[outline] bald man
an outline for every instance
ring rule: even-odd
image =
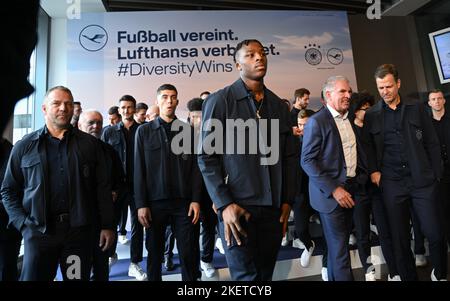
[[[149,122],[153,120],[157,117],[159,116],[159,109],[158,105],[154,104],[148,108],[146,115],[146,121]]]

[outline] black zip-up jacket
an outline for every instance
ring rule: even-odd
[[[24,226],[33,227],[44,234],[47,227],[49,197],[48,180],[48,168],[46,151],[44,146],[45,132],[45,127],[23,137],[13,148],[8,164],[1,191],[4,205],[10,219],[9,224],[22,231]],[[98,139],[71,127],[68,137],[68,147],[70,202],[70,223],[72,227],[91,225],[98,223],[95,219],[99,216],[101,229],[114,229],[114,219],[113,204],[111,195],[110,176],[107,172],[106,158]]]
[[[171,145],[164,128],[159,119],[159,117],[148,123],[142,125],[137,129],[135,141],[134,174],[134,188],[136,208],[150,207],[150,202],[170,199],[183,199],[192,202],[200,202],[201,198],[202,184],[202,178],[196,160],[196,155],[194,154],[193,133],[193,129],[186,123],[176,120],[184,127],[186,139],[191,139],[190,153],[186,152],[173,156],[168,156],[171,151]],[[181,126],[172,135],[177,136],[181,131]],[[171,190],[168,189],[169,185],[168,181],[171,181]],[[171,157],[176,159],[171,161],[169,167],[169,160]],[[167,174],[172,171],[176,171],[175,174]]]

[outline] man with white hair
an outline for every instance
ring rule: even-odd
[[[367,181],[364,154],[348,117],[350,102],[351,90],[349,80],[342,76],[333,76],[327,79],[323,89],[323,93],[327,103],[325,109],[321,110],[310,117],[305,127],[302,147],[301,164],[304,170],[309,177],[309,190],[311,206],[319,212],[328,249],[328,281],[353,281],[348,244],[352,222],[352,209],[361,196],[358,190],[358,185],[364,185]]]

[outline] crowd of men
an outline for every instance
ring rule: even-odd
[[[317,113],[308,109],[310,91],[304,88],[295,91],[292,110],[263,83],[267,68],[267,58],[261,43],[256,40],[244,40],[237,45],[233,60],[240,76],[235,82],[214,93],[205,92],[188,102],[189,116],[187,124],[177,118],[178,90],[171,84],[161,85],[156,92],[156,104],[149,107],[126,94],[108,112],[110,125],[103,127],[103,117],[97,110],[81,110],[68,87],[58,86],[47,91],[42,107],[45,127],[23,137],[13,148],[6,140],[1,140],[0,280],[18,280],[16,264],[21,241],[24,240],[24,254],[20,280],[53,281],[60,266],[64,280],[109,280],[109,265],[117,259],[117,242],[125,243],[128,209],[131,220],[130,265],[127,274],[139,280],[161,281],[162,262],[170,269],[171,235],[177,240],[182,280],[195,281],[201,277],[201,269],[209,278],[214,274],[213,255],[216,229],[225,245],[225,255],[232,280],[271,281],[282,239],[286,232],[290,211],[294,211],[296,233],[305,247],[299,261],[302,267],[308,266],[316,245],[307,228],[313,208],[319,215],[326,245],[323,259],[322,279],[332,281],[353,281],[348,241],[352,230],[356,234],[359,254],[367,282],[377,279],[370,252],[370,232],[371,216],[375,220],[381,246],[389,271],[388,280],[417,281],[416,264],[410,245],[410,220],[415,224],[417,235],[427,237],[432,267],[431,280],[445,280],[447,276],[447,246],[449,242],[450,170],[447,148],[450,143],[450,117],[445,111],[444,94],[438,90],[431,91],[427,105],[399,94],[401,82],[395,65],[383,64],[376,69],[374,77],[381,99],[377,103],[368,93],[353,93],[349,80],[338,75],[327,78],[322,90],[323,106]],[[148,252],[147,271],[142,270],[144,244]],[[199,246],[200,232],[199,220],[202,225],[202,251]]]

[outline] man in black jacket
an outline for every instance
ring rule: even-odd
[[[112,146],[100,140],[100,137],[102,132],[103,118],[99,111],[92,110],[82,111],[79,117],[78,123],[78,127],[80,130],[97,138],[100,143],[106,158],[107,166],[107,173],[110,177],[111,181],[111,190],[112,200],[114,204],[114,226],[116,226],[120,218],[122,205],[119,200],[124,199],[119,197],[123,192],[125,181],[125,176],[122,168],[120,159]],[[94,239],[93,250],[93,258],[92,279],[95,281],[109,281],[109,274],[110,260],[117,261],[117,254],[115,253],[117,244],[117,232],[115,232],[115,239],[112,247],[105,252],[97,243],[100,231],[98,222],[100,217],[98,217],[95,224],[96,228],[93,234]]]
[[[8,221],[8,216],[3,205],[1,194],[0,195],[0,281],[18,281],[18,273],[17,264],[22,237],[19,231],[13,227],[9,228],[7,227]],[[0,184],[3,181],[5,173],[6,166],[12,147],[10,142],[0,137]]]
[[[177,91],[173,85],[166,84],[159,87],[157,91],[157,101],[160,111],[160,116],[150,122],[139,127],[136,134],[135,147],[134,177],[135,199],[139,220],[144,227],[148,229],[146,244],[149,255],[147,266],[149,281],[161,281],[161,259],[163,255],[166,224],[171,223],[177,243],[182,271],[182,279],[186,281],[195,281],[198,277],[198,245],[197,222],[199,218],[201,189],[201,175],[197,165],[193,142],[193,132],[189,124],[179,121],[175,115],[175,111],[178,104]]]
[[[234,58],[241,77],[231,85],[210,95],[203,107],[202,127],[203,151],[199,156],[199,164],[208,191],[214,204],[218,210],[219,224],[222,240],[227,242],[225,253],[232,280],[271,280],[282,238],[286,230],[289,213],[295,194],[296,176],[299,160],[291,125],[287,106],[271,91],[264,86],[264,78],[267,68],[267,58],[262,44],[256,40],[244,40],[237,45]]]
[[[376,104],[367,111],[365,119],[364,131],[367,139],[367,151],[370,177],[372,182],[381,188],[391,231],[397,268],[402,281],[417,280],[414,258],[410,246],[410,206],[414,210],[420,222],[423,231],[429,242],[430,255],[433,266],[432,279],[445,279],[447,275],[447,255],[442,226],[438,213],[437,181],[441,176],[441,160],[439,143],[430,118],[426,113],[423,104],[403,97],[398,92],[401,84],[396,67],[390,64],[385,64],[378,67],[375,72],[375,79],[379,93],[383,100]]]
[[[445,228],[444,228],[448,244],[450,245],[450,160],[449,156],[450,140],[450,114],[446,110],[446,101],[442,91],[437,89],[430,91],[428,98],[429,98],[428,105],[430,106],[432,114],[432,122],[437,134],[441,148],[441,157],[444,165],[443,174],[439,184],[439,193],[441,204],[441,208],[442,218],[444,222]]]
[[[134,119],[134,115],[136,106],[136,101],[134,97],[130,95],[124,95],[119,100],[119,112],[123,119],[117,124],[108,128],[103,131],[101,139],[112,146],[115,150],[120,158],[126,178],[125,193],[120,196],[119,204],[123,204],[121,218],[119,224],[119,234],[118,239],[120,243],[124,244],[128,242],[126,238],[126,224],[129,206],[130,210],[131,224],[131,237],[130,256],[131,262],[128,271],[128,276],[133,277],[140,281],[146,280],[147,276],[139,264],[143,259],[143,254],[144,234],[142,225],[139,222],[137,215],[137,209],[135,205],[133,186],[134,179],[133,175],[134,161],[134,145],[136,132],[139,125]]]
[[[45,127],[25,136],[14,146],[8,164],[1,192],[6,210],[10,218],[10,225],[21,231],[25,241],[24,259],[21,280],[30,280],[53,281],[59,263],[65,280],[89,280],[92,244],[91,236],[97,216],[100,216],[100,245],[104,251],[111,247],[114,240],[113,208],[110,191],[110,184],[104,156],[99,142],[93,137],[73,128],[70,124],[73,112],[73,99],[71,91],[67,87],[57,86],[47,91],[42,109],[45,117]]]

